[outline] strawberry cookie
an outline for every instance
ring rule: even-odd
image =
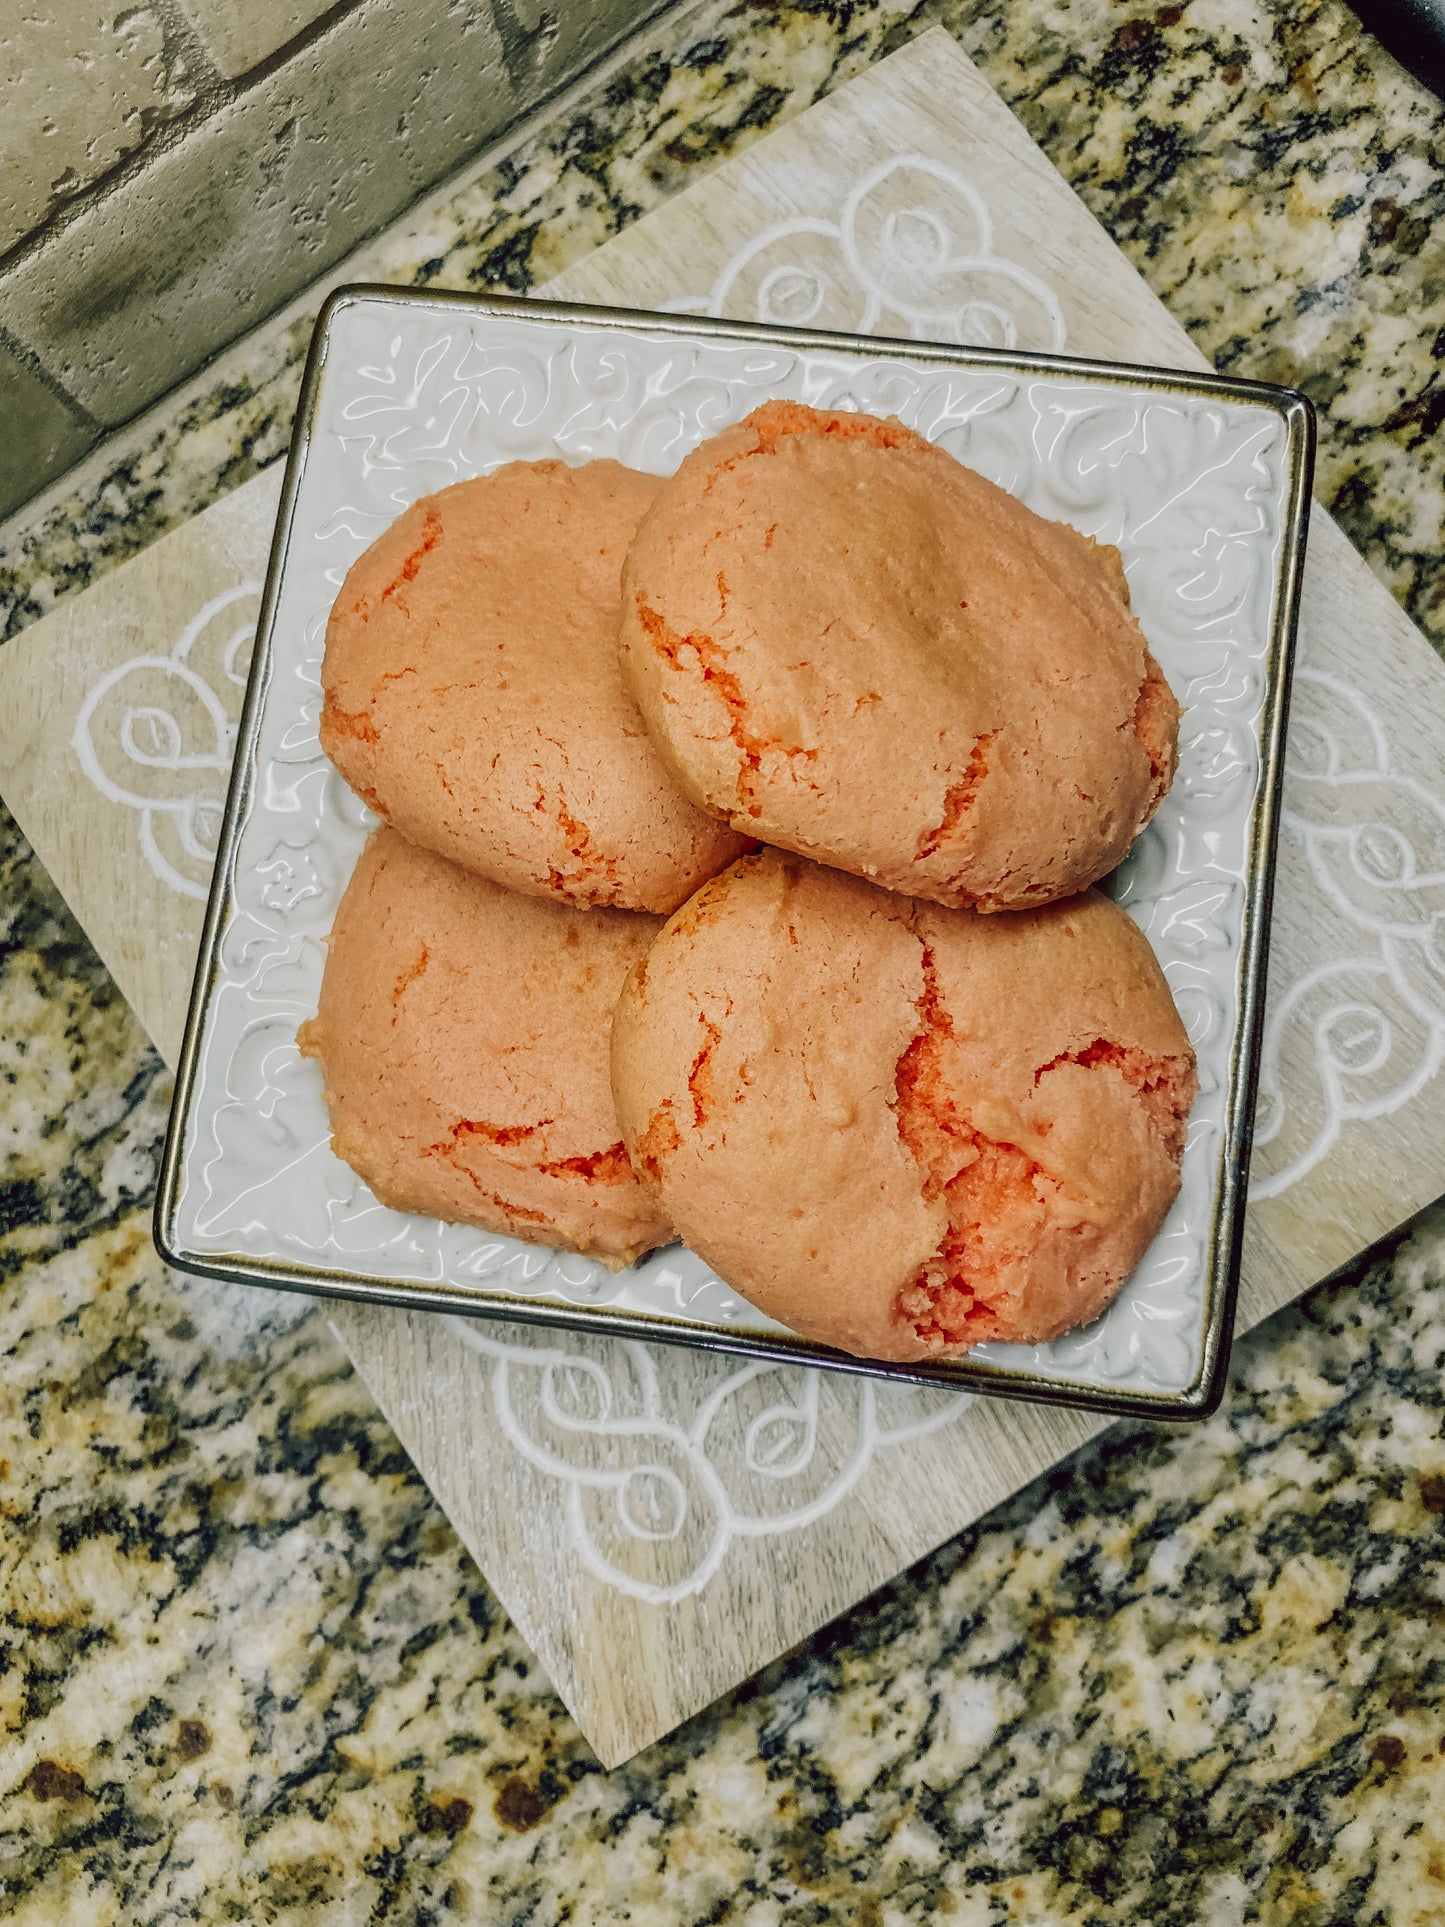
[[[670,911],[746,846],[736,834],[689,802],[666,771],[621,680],[616,649],[622,556],[659,483],[609,460],[576,467],[547,461],[509,465],[416,502],[353,564],[327,624],[321,745],[354,791],[411,839],[492,880],[534,895],[644,911]]]
[[[613,1027],[612,1083],[628,1153],[678,1232],[736,1291],[803,1336],[859,1356],[909,1362],[960,1355],[982,1341],[1042,1342],[1099,1316],[1147,1249],[1178,1191],[1187,1117],[1197,1089],[1194,1056],[1155,954],[1128,916],[1097,892],[1013,916],[985,917],[892,894],[836,871],[767,850],[739,861],[676,914],[626,981]]]
[[[772,401],[691,452],[644,513],[623,572],[621,655],[626,682],[681,788],[739,831],[909,894],[956,906],[998,911],[1042,904],[1080,890],[1115,867],[1169,786],[1176,762],[1178,707],[1134,617],[1118,552],[1040,516],[899,422]]]
[[[369,839],[343,897],[331,933],[317,1016],[300,1027],[299,1048],[321,1064],[334,1148],[385,1205],[582,1252],[618,1267],[673,1236],[654,1200],[636,1181],[620,1136],[609,1084],[608,1057],[613,1008],[626,973],[646,952],[659,926],[655,918],[553,903],[507,891],[382,828]]]

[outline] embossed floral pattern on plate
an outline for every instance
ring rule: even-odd
[[[295,1026],[314,1009],[325,933],[370,819],[319,752],[320,666],[327,612],[349,565],[370,541],[417,496],[516,458],[614,459],[668,473],[691,446],[770,396],[898,416],[1045,513],[1122,547],[1136,610],[1186,710],[1177,785],[1111,885],[1159,953],[1200,1056],[1201,1092],[1190,1126],[1180,1198],[1135,1276],[1102,1320],[1047,1347],[981,1347],[974,1357],[997,1371],[1087,1392],[1177,1394],[1198,1381],[1237,1042],[1242,944],[1261,792],[1262,744],[1291,498],[1290,425],[1271,401],[1194,391],[1183,378],[1126,384],[1052,367],[752,336],[681,322],[668,329],[357,294],[334,306],[261,669],[262,697],[202,1023],[193,1045],[171,1227],[178,1260],[318,1283],[344,1279],[435,1292],[438,1302],[580,1320],[658,1334],[657,1319],[713,1342],[797,1346],[678,1246],[615,1276],[584,1258],[386,1210],[330,1149],[318,1071],[295,1051]]]

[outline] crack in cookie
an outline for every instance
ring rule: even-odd
[[[921,840],[914,861],[921,861],[934,855],[944,843],[956,840],[976,802],[979,790],[988,773],[988,753],[999,732],[995,730],[981,735],[977,738],[964,776],[946,790],[941,821]]]

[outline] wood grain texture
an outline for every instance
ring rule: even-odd
[[[884,1582],[945,1537],[1016,1490],[1022,1479],[1046,1467],[1099,1430],[1102,1422],[1085,1413],[979,1401],[928,1437],[878,1451],[849,1495],[808,1526],[779,1536],[734,1537],[715,1579],[677,1600],[654,1601],[605,1582],[576,1558],[575,1489],[499,1446],[497,1364],[469,1349],[453,1320],[350,1303],[334,1307],[333,1322],[391,1422],[604,1763],[617,1764]],[[536,1376],[546,1358],[583,1357],[618,1386],[629,1375],[622,1342],[540,1341],[526,1328],[490,1326],[536,1361],[510,1370],[506,1401],[515,1412],[528,1394],[518,1378]],[[699,1354],[653,1347],[669,1410],[687,1417],[730,1369]],[[842,1464],[857,1444],[859,1417],[855,1388],[824,1375],[816,1456],[822,1465]],[[933,1395],[941,1408],[953,1395]]]
[[[799,1417],[767,1418],[763,1380],[729,1388],[733,1364],[683,1352],[485,1326],[486,1350],[453,1321],[338,1303],[332,1319],[381,1407],[604,1762],[623,1760],[985,1512],[1098,1430],[1098,1421],[1060,1409],[926,1397],[895,1440],[852,1382],[824,1380],[810,1423],[815,1463],[837,1475],[838,1498],[802,1522],[769,1533],[770,1474],[744,1467],[721,1495],[684,1436],[714,1394],[722,1411],[797,1430]],[[547,292],[596,303],[707,307],[756,318],[759,302],[821,304],[801,320],[853,330],[942,332],[966,310],[984,334],[1006,312],[1024,345],[1193,369],[1202,358],[947,35],[934,31],[775,133],[569,271]],[[0,656],[0,775],[8,801],[164,1055],[175,1061],[203,905],[163,884],[142,843],[137,808],[103,797],[75,760],[74,721],[96,680],[141,657],[166,657],[207,599],[260,574],[280,478],[262,475],[25,633]],[[1444,1179],[1445,1079],[1426,1067],[1372,1116],[1349,1118],[1296,1180],[1250,1208],[1240,1322],[1262,1317],[1433,1197]],[[1307,577],[1301,659],[1324,690],[1346,684],[1376,706],[1388,736],[1389,769],[1376,772],[1384,815],[1437,781],[1445,670],[1325,515],[1315,512]],[[602,1395],[647,1420],[654,1458],[687,1491],[689,1540],[617,1532],[615,1510],[648,1491],[595,1483],[607,1451],[569,1464],[545,1417],[544,1383],[560,1398]],[[1281,845],[1270,1000],[1281,1009],[1332,945],[1370,949],[1370,921],[1326,925],[1317,855],[1303,831]],[[1299,1051],[1284,1057],[1288,1103],[1311,1116],[1330,1101],[1318,1066]],[[900,268],[870,302],[859,262],[890,218]],[[938,243],[945,215],[963,238]],[[1300,821],[1313,805],[1296,784]],[[971,280],[949,265],[963,250]]]

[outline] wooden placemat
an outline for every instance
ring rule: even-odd
[[[1082,1442],[1098,1424],[1070,1411],[976,1401],[619,1342],[339,1304],[331,1316],[367,1384],[603,1761],[621,1761],[865,1595]],[[1445,669],[1322,511],[1313,518],[1279,871],[1266,1052],[1240,1315],[1251,1324],[1397,1224],[1445,1185],[1445,818],[1436,745],[1445,711]],[[935,30],[765,139],[568,272],[545,291],[573,298],[1202,367],[1199,354],[948,36]],[[164,1056],[177,1053],[279,472],[256,478],[24,633],[0,655],[0,776],[8,802]]]

